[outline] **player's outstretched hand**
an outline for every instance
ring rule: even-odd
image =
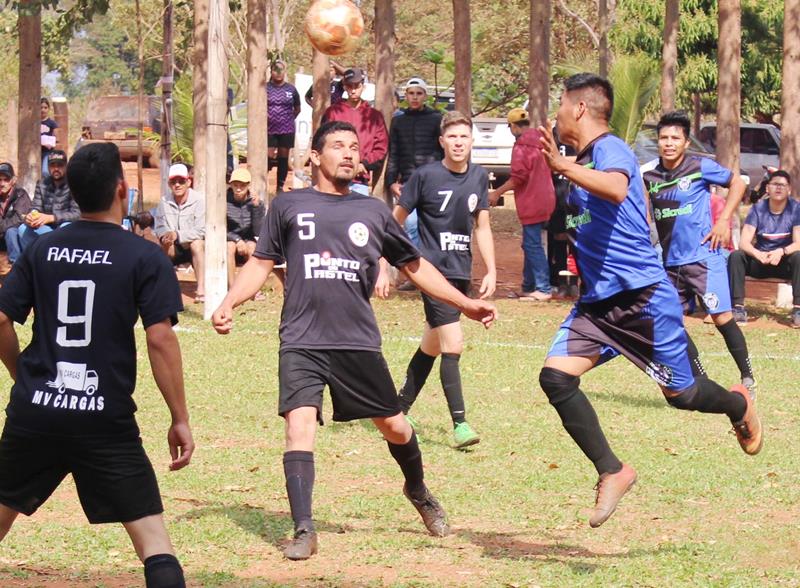
[[[168,468],[173,471],[178,470],[188,465],[194,452],[195,446],[189,425],[185,421],[178,423],[173,423],[168,432],[167,438],[172,460]]]
[[[559,173],[564,171],[571,161],[561,154],[552,132],[552,123],[548,120],[546,125],[537,127],[542,136],[540,138],[540,148],[546,162],[552,171]]]
[[[486,299],[492,296],[496,289],[496,273],[487,273],[484,277],[481,284],[479,291],[481,299]]]
[[[498,311],[494,304],[481,299],[470,299],[470,303],[461,310],[470,319],[481,322],[487,330],[498,317]]]
[[[218,334],[227,334],[232,330],[233,322],[233,308],[223,302],[215,311],[212,316],[211,320],[214,328]]]

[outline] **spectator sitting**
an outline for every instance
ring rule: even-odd
[[[24,224],[19,227],[20,246],[23,251],[40,236],[76,220],[80,217],[80,209],[72,197],[67,183],[65,174],[67,159],[65,152],[61,150],[52,150],[49,155],[48,166],[50,174],[37,184],[30,212],[24,217]]]
[[[169,170],[169,182],[170,194],[163,197],[157,209],[155,219],[155,233],[163,249],[175,265],[191,262],[197,282],[195,303],[204,302],[205,291],[204,264],[205,202],[204,196],[191,188],[191,182],[186,165],[178,163],[171,166]]]
[[[253,198],[249,191],[251,175],[247,169],[238,168],[232,172],[230,180],[230,187],[227,192],[227,260],[228,288],[233,284],[237,259],[243,263],[247,261],[255,250],[257,240],[265,214],[265,206]]]
[[[800,329],[800,204],[791,197],[791,178],[788,172],[780,169],[771,175],[767,185],[767,198],[754,204],[746,218],[742,228],[739,249],[730,255],[728,263],[731,295],[734,306],[733,314],[738,324],[746,324],[747,314],[744,306],[745,288],[745,277],[791,279],[793,293],[793,308],[791,314],[792,326]]]
[[[16,260],[20,252],[19,227],[24,223],[24,217],[31,211],[31,202],[29,196],[25,190],[16,186],[16,179],[13,167],[9,162],[0,163],[0,246],[5,245],[9,262],[13,264]]]

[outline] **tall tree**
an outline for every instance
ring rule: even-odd
[[[374,42],[375,46],[375,97],[376,107],[382,114],[388,129],[395,109],[395,98],[396,94],[395,85],[395,13],[393,0],[375,0]],[[391,195],[384,194],[384,185],[381,180],[373,188],[373,193],[377,196],[387,196],[391,200]],[[386,203],[393,205],[392,201]]]
[[[161,81],[162,111],[160,143],[161,195],[166,194],[168,189],[168,181],[167,172],[170,165],[172,153],[172,141],[174,134],[173,98],[174,78],[174,20],[173,16],[174,8],[172,0],[164,0],[164,12],[162,22],[162,35],[163,39],[162,56],[162,76]],[[140,193],[139,209],[142,208],[141,197]]]
[[[453,0],[454,59],[455,71],[455,109],[468,116],[472,115],[471,98],[472,59],[471,54],[471,28],[469,0]]]
[[[194,0],[194,30],[193,35],[194,41],[192,77],[193,85],[192,97],[194,117],[193,122],[193,150],[194,172],[193,186],[199,191],[205,194],[206,184],[207,96],[208,67],[209,9],[209,0]]]
[[[41,3],[37,0],[21,0],[19,10],[19,99],[18,152],[17,156],[18,164],[17,174],[20,186],[33,196],[35,185],[41,174],[40,119],[41,75],[42,64],[41,45]]]
[[[251,176],[251,193],[262,202],[267,202],[267,110],[266,91],[268,63],[267,44],[267,12],[264,0],[247,0],[247,93],[248,103],[247,138],[248,166]]]
[[[528,87],[529,103],[529,114],[535,125],[544,124],[548,116],[550,78],[549,74],[550,60],[550,40],[552,8],[550,0],[530,0],[530,16],[529,29],[530,33],[529,56],[529,83]]]
[[[784,0],[783,59],[781,122],[782,126],[781,145],[781,157],[780,162],[781,168],[789,172],[792,176],[795,193],[800,193],[800,102],[798,98],[800,94],[800,0]]]
[[[610,53],[608,41],[608,32],[610,28],[610,20],[608,0],[598,0],[598,16],[599,42],[598,46],[599,60],[599,75],[608,78],[610,63]]]
[[[678,57],[678,34],[680,18],[679,0],[665,0],[665,18],[663,30],[662,69],[660,93],[662,113],[673,111],[675,107],[675,81]]]
[[[716,138],[717,150],[717,159],[720,164],[738,173],[739,167],[740,145],[739,128],[741,113],[741,0],[719,0],[718,16],[719,28],[718,57],[717,120]]]

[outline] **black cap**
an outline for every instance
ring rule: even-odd
[[[363,70],[359,68],[350,68],[345,71],[343,75],[343,83],[348,84],[357,84],[363,82],[365,77]]]
[[[66,153],[62,150],[51,150],[48,156],[48,165],[59,164],[66,165],[67,159]]]
[[[2,162],[0,165],[0,175],[5,175],[10,178],[15,177],[14,169],[11,163],[7,162]]]

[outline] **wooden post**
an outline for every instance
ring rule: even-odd
[[[718,76],[717,103],[716,155],[718,163],[737,173],[739,172],[740,146],[740,132],[741,80],[741,7],[740,0],[719,0],[719,9]]]
[[[608,0],[598,0],[598,16],[599,44],[598,48],[599,52],[599,75],[605,78],[608,78],[610,55],[608,41],[609,20],[608,7]]]
[[[208,24],[208,54],[207,59],[208,75],[206,175],[206,194],[205,267],[206,298],[204,308],[204,316],[207,321],[227,293],[226,210],[227,101],[228,61],[225,49],[227,44],[228,10],[227,0],[210,0]]]
[[[18,113],[18,104],[16,99],[11,98],[7,105],[7,121],[8,153],[8,157],[15,169],[18,169]]]
[[[529,115],[532,122],[532,127],[547,124],[549,109],[550,74],[549,70],[550,58],[550,40],[552,9],[550,0],[530,0],[530,9],[529,34],[530,38],[529,53],[529,84],[528,88],[529,100]]]
[[[161,90],[162,111],[160,141],[160,152],[159,156],[160,166],[161,194],[168,194],[168,172],[171,161],[171,148],[174,132],[173,109],[174,66],[174,37],[173,4],[172,0],[164,0],[164,8],[162,29],[163,39]],[[136,210],[143,211],[143,195],[139,193],[139,199]]]
[[[41,88],[41,4],[38,0],[21,0],[18,23],[19,31],[19,81],[18,142],[17,169],[18,185],[23,188],[33,197],[35,186],[41,175],[40,106]]]
[[[472,114],[471,104],[471,29],[469,0],[453,0],[453,8],[455,79],[455,109],[470,118]]]
[[[678,57],[677,46],[680,13],[679,12],[679,0],[667,0],[665,8],[665,22],[663,32],[662,67],[660,94],[662,114],[675,110],[675,81]]]
[[[247,58],[247,85],[248,107],[247,130],[247,162],[251,177],[250,191],[252,196],[263,202],[268,201],[267,178],[267,103],[266,90],[268,66],[267,45],[267,23],[266,0],[247,0],[247,37],[248,41]]]
[[[800,103],[797,98],[800,94],[800,0],[784,0],[783,62],[782,93],[781,124],[782,128],[780,166],[792,175],[793,193],[796,197],[800,192]]]
[[[193,187],[205,195],[206,188],[207,94],[208,66],[209,0],[194,0],[194,29],[193,33],[194,41],[193,70],[193,109],[194,113],[193,132],[193,163],[194,167],[193,180]]]
[[[66,98],[62,97],[54,97],[51,101],[53,112],[53,119],[58,125],[54,132],[57,140],[56,145],[57,149],[62,149],[69,154],[69,107]]]

